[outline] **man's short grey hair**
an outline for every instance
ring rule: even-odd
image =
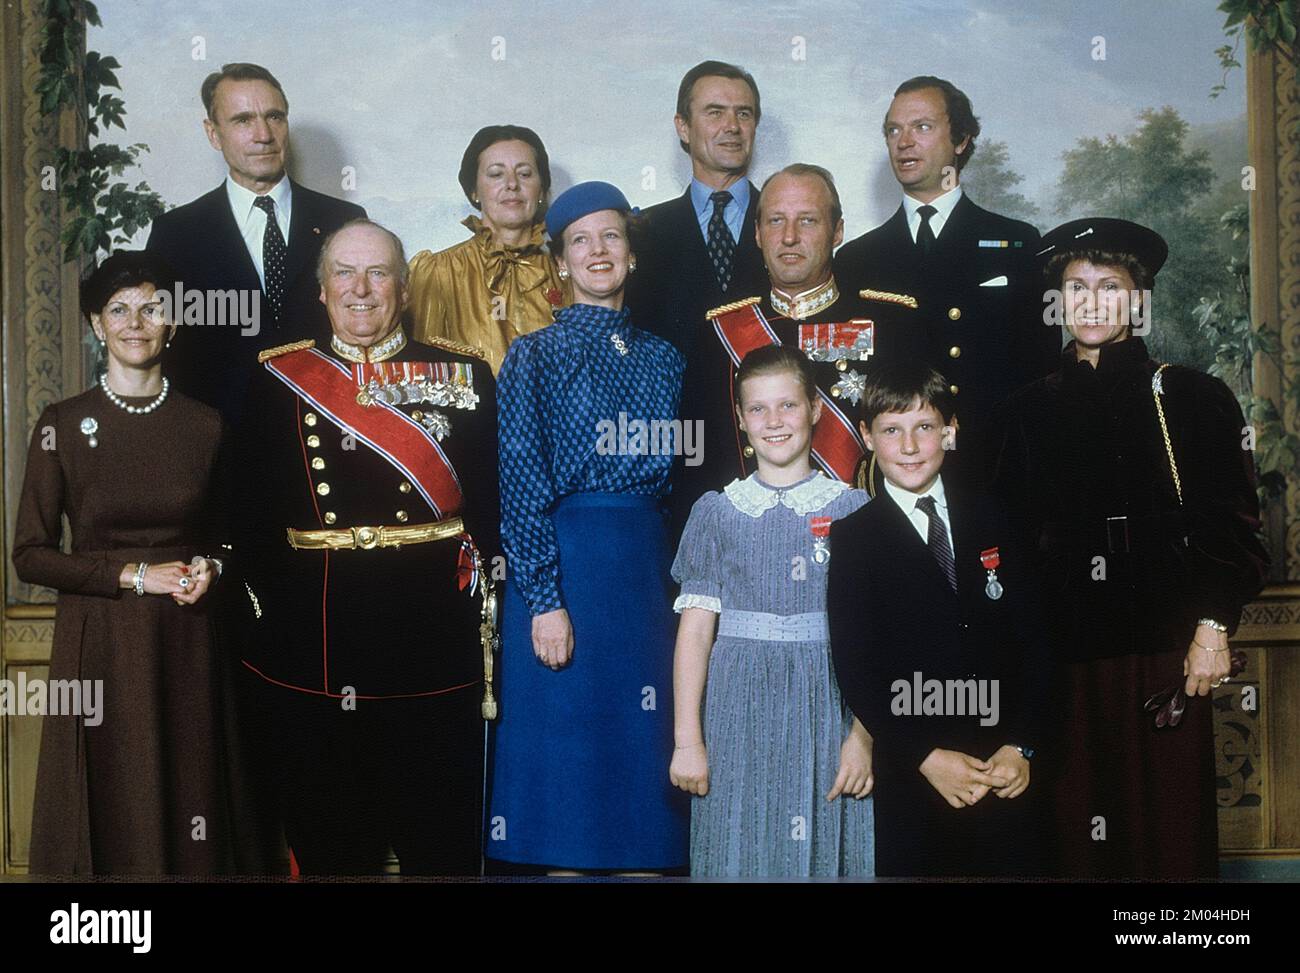
[[[328,255],[335,238],[345,231],[356,227],[365,226],[374,228],[386,235],[392,245],[392,249],[396,259],[396,266],[389,269],[399,278],[404,288],[408,282],[409,269],[402,241],[395,233],[377,222],[364,217],[360,217],[348,221],[325,237],[320,250],[316,266],[316,275],[318,282],[323,286],[326,280]]]

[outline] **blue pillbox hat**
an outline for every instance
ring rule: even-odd
[[[589,181],[574,185],[554,200],[547,210],[545,218],[546,229],[551,238],[558,238],[568,225],[592,213],[604,210],[613,210],[636,213],[622,192],[615,185],[600,181]]]

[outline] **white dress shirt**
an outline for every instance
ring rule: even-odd
[[[923,496],[933,496],[936,510],[948,536],[949,548],[954,551],[948,507],[941,475],[929,490],[922,494],[913,493],[895,485],[885,478],[884,485],[890,497],[908,518],[922,540],[928,545],[930,518],[925,512],[917,507],[917,503]]]
[[[938,211],[931,216],[929,223],[936,240],[940,237],[944,226],[962,195],[962,188],[958,185],[928,203]],[[903,203],[910,233],[914,243],[916,242],[922,220],[919,210],[925,203],[904,193]]]
[[[226,181],[227,197],[235,220],[263,287],[265,283],[263,252],[263,241],[266,228],[266,213],[254,204],[257,194],[238,184],[228,175]],[[274,202],[277,222],[287,247],[289,236],[292,203],[290,183],[287,177],[283,177],[267,194]]]

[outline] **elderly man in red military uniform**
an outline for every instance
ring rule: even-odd
[[[243,663],[260,682],[261,717],[286,838],[299,871],[314,874],[364,874],[381,872],[391,848],[404,874],[475,874],[479,871],[484,717],[491,717],[492,558],[499,548],[495,389],[489,365],[477,350],[446,341],[413,345],[400,325],[408,268],[399,239],[375,222],[355,219],[330,236],[322,247],[317,273],[333,333],[327,348],[306,340],[260,353],[242,432],[244,538],[239,551],[256,620]]]

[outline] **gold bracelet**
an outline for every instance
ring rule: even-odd
[[[1226,645],[1220,648],[1214,648],[1206,646],[1200,643],[1193,638],[1193,644],[1209,652],[1221,652],[1229,650],[1229,646]]]

